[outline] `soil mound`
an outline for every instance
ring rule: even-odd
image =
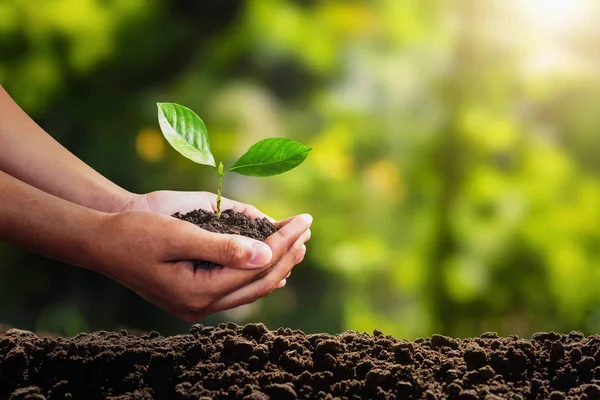
[[[600,336],[586,337],[577,331],[564,335],[556,333],[538,333],[529,340],[486,333],[475,339],[455,339],[439,335],[410,342],[385,335],[376,330],[373,335],[348,331],[339,335],[319,334],[306,335],[300,331],[287,328],[270,331],[262,324],[236,325],[228,322],[217,327],[193,326],[189,334],[167,337],[154,332],[141,336],[130,335],[125,331],[81,334],[73,338],[41,338],[31,332],[13,329],[0,336],[0,399],[196,399],[200,398],[229,399],[443,399],[600,399]]]

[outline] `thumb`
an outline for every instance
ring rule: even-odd
[[[204,230],[195,226],[191,226],[192,229],[184,239],[182,245],[178,246],[178,252],[177,257],[181,260],[196,260],[211,261],[227,267],[240,268],[260,268],[270,263],[272,256],[272,252],[269,246],[263,242],[239,235],[223,234],[215,233]]]

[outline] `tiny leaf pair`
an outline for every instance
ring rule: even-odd
[[[235,172],[243,175],[264,177],[280,174],[292,169],[302,163],[306,158],[311,148],[293,140],[282,138],[272,138],[261,140],[250,147],[247,152],[238,159],[226,172],[221,162],[217,165],[210,149],[208,134],[204,123],[193,111],[186,107],[173,103],[157,103],[159,124],[163,134],[172,147],[184,156],[197,163],[216,167],[219,181],[217,196],[217,205],[216,216],[220,218],[221,210],[222,177],[229,172]]]

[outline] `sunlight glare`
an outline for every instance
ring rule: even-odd
[[[589,66],[572,47],[572,38],[580,34],[582,29],[590,23],[590,14],[594,8],[594,0],[514,0],[515,9],[521,16],[524,27],[523,36],[528,38],[526,42],[530,45],[529,50],[524,60],[524,72],[530,76],[549,73],[585,73],[589,70]]]
[[[530,27],[542,34],[559,34],[564,33],[575,26],[578,22],[585,17],[586,7],[587,0],[521,0],[519,3]]]

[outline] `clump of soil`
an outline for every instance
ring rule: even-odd
[[[262,324],[250,324],[243,327],[228,323],[215,327],[193,326],[189,334],[163,338],[157,331],[140,337],[130,335],[125,331],[81,334],[73,338],[41,338],[28,331],[10,330],[0,340],[0,399],[121,399],[270,399],[444,399],[600,399],[600,336],[587,337],[576,331],[564,336],[557,333],[539,333],[528,339],[501,337],[491,332],[474,339],[455,339],[439,335],[410,342],[374,331],[374,335],[349,331],[338,335],[320,334],[309,335],[287,328],[270,331]]]
[[[263,241],[278,230],[267,218],[258,219],[254,219],[242,213],[231,210],[226,210],[221,213],[221,217],[217,218],[215,213],[201,209],[197,209],[185,214],[175,213],[173,217],[192,223],[205,230],[217,233],[243,235],[258,240]],[[215,262],[199,260],[194,260],[194,267],[210,270],[223,267]]]

